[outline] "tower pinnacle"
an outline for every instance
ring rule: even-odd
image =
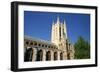
[[[55,23],[53,22],[52,28],[52,32],[51,32],[52,34],[51,38],[53,43],[54,43],[59,46],[60,43],[64,43],[61,41],[66,41],[67,37],[67,33],[66,28],[67,30],[66,25],[65,19],[64,22],[60,22],[59,15],[57,18],[57,22]]]
[[[57,18],[57,24],[61,23],[60,22],[59,15]]]
[[[68,38],[67,33],[67,29],[65,19],[64,22],[64,29],[65,37]]]

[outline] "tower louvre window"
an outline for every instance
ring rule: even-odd
[[[61,27],[59,27],[60,38],[61,40]]]
[[[65,33],[63,28],[63,34],[65,37]]]

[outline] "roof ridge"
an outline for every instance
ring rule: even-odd
[[[38,38],[27,36],[25,34],[24,38],[33,40],[41,42],[50,44],[55,45],[55,44],[50,41],[45,40]]]

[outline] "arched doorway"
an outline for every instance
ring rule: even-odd
[[[32,48],[30,48],[26,49],[26,52],[24,54],[24,60],[25,62],[32,61],[33,52]]]
[[[58,57],[57,52],[54,52],[54,60],[57,60]]]
[[[61,51],[60,56],[60,60],[63,60],[63,53]]]
[[[42,61],[43,59],[43,52],[44,51],[41,50],[37,51],[37,56],[36,61]]]
[[[49,60],[51,60],[51,54],[49,50],[47,53],[46,51],[46,58],[47,62]]]

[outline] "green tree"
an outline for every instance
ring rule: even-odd
[[[85,39],[80,36],[77,41],[74,45],[75,49],[75,59],[86,59],[90,58],[90,45],[87,41],[83,40]]]

